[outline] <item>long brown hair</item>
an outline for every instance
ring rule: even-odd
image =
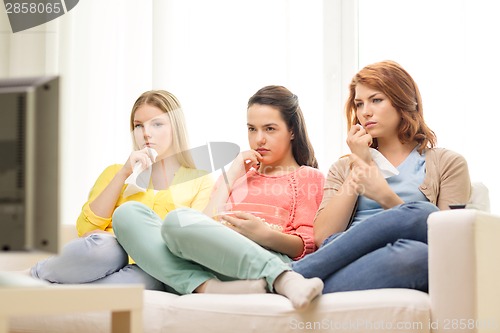
[[[287,128],[294,133],[294,138],[292,141],[292,152],[295,159],[298,164],[318,168],[318,163],[315,157],[314,150],[309,139],[305,122],[302,111],[299,105],[298,97],[283,86],[272,85],[261,88],[248,100],[248,108],[254,104],[269,105],[279,110],[281,116],[287,125]]]
[[[424,120],[423,113],[422,100],[418,87],[416,83],[406,70],[403,69],[397,62],[387,60],[369,65],[360,70],[353,78],[349,87],[350,94],[345,106],[345,110],[348,123],[348,130],[354,125],[358,123],[356,114],[355,89],[358,84],[361,84],[381,92],[388,97],[393,107],[397,110],[401,117],[398,134],[399,140],[403,143],[415,141],[419,143],[418,150],[421,154],[426,147],[432,148],[436,145],[437,141],[436,135],[427,125]],[[373,149],[377,147],[377,140],[375,138],[372,145]]]

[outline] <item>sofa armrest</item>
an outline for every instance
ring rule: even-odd
[[[431,304],[433,332],[448,332],[452,331],[467,332],[500,332],[500,274],[500,217],[491,214],[469,209],[436,212],[430,215],[428,221],[429,263],[429,292]]]

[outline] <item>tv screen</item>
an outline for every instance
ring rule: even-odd
[[[59,244],[59,154],[59,78],[55,76],[43,76],[45,77],[0,79],[0,251],[39,251],[57,253]]]

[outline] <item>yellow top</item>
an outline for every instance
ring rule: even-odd
[[[123,198],[123,193],[127,185],[124,184],[122,191],[115,208],[128,201],[135,201],[140,202],[148,206],[162,219],[171,211],[177,208],[184,207],[188,207],[202,211],[208,203],[213,185],[213,179],[206,171],[187,168],[181,166],[175,174],[172,183],[168,189],[156,191],[150,188],[145,192],[140,192]],[[108,167],[103,171],[96,181],[89,194],[88,201],[83,205],[81,213],[76,223],[78,234],[80,236],[90,231],[98,229],[113,232],[112,227],[112,218],[104,218],[96,215],[90,208],[89,203],[93,201],[104,189],[122,167],[119,163]]]

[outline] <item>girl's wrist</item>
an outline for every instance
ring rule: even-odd
[[[132,174],[132,169],[131,171],[129,167],[123,166],[118,172],[116,175],[121,178],[123,178],[123,182],[124,181]]]
[[[387,195],[383,197],[383,198],[380,202],[381,207],[384,209],[389,209],[398,205],[404,203],[404,202],[396,193],[392,192]]]
[[[352,180],[352,176],[350,172],[346,180],[342,185],[343,191],[349,195],[358,195],[356,188],[356,183]]]
[[[237,179],[241,178],[244,174],[243,172],[242,174],[242,167],[244,171],[244,166],[238,167],[234,167],[232,165],[226,173],[226,176],[227,180],[231,186],[232,186]]]

